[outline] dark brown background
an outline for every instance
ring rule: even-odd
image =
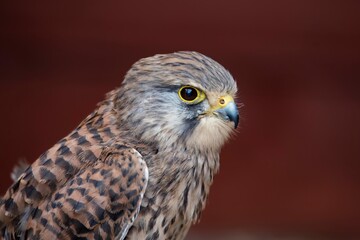
[[[10,184],[9,172],[18,159],[25,156],[30,162],[71,130],[90,112],[106,92],[119,85],[127,69],[141,57],[180,50],[196,50],[216,59],[232,72],[238,83],[240,100],[244,103],[239,133],[222,151],[221,173],[216,177],[207,208],[195,231],[262,231],[334,236],[355,236],[360,234],[360,93],[360,46],[360,1],[290,0],[253,0],[209,1],[185,1],[109,2],[73,1],[66,3],[30,2],[24,3],[3,1],[0,5],[1,42],[0,49],[0,124],[1,194]]]

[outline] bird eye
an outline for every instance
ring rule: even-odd
[[[198,95],[197,91],[195,91],[197,90],[191,87],[183,87],[180,92],[181,97],[185,100],[187,101],[191,101],[195,100]]]
[[[189,86],[184,86],[179,89],[178,93],[181,100],[187,103],[194,103],[192,104],[198,103],[204,99],[205,98],[205,94],[196,88]]]

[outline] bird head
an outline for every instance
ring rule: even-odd
[[[117,108],[120,120],[139,140],[146,142],[151,142],[163,147],[172,146],[176,144],[182,144],[185,148],[208,149],[218,150],[237,126],[239,119],[238,109],[234,100],[237,90],[236,84],[230,73],[221,65],[208,57],[196,52],[177,52],[170,54],[164,54],[142,59],[135,63],[126,75],[122,85],[119,89],[117,95]]]

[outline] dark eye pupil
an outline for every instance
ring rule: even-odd
[[[186,87],[182,89],[180,93],[183,99],[188,100],[186,101],[191,101],[197,98],[197,92],[194,88]]]

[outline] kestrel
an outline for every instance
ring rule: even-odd
[[[121,86],[107,94],[106,99],[73,131],[44,153],[19,176],[0,201],[0,237],[7,239],[184,239],[192,223],[197,222],[204,207],[214,175],[219,170],[219,154],[221,147],[238,125],[239,115],[234,99],[237,91],[237,86],[231,74],[218,63],[208,57],[196,52],[175,52],[177,53],[157,55],[142,59],[135,63],[127,73]]]

